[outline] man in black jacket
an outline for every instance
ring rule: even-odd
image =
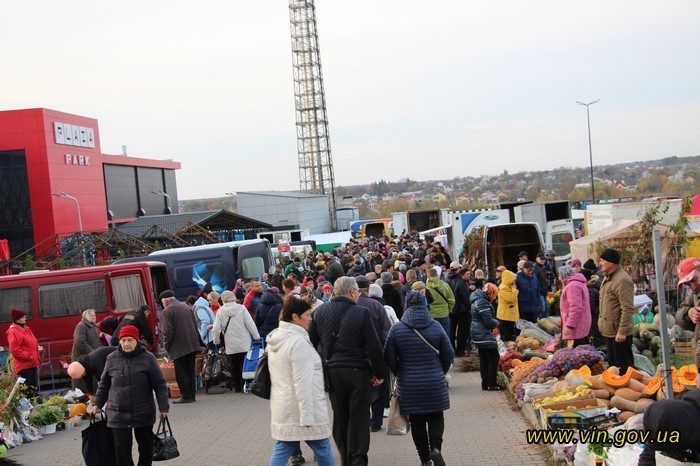
[[[469,300],[471,292],[467,284],[470,279],[471,271],[467,268],[462,269],[458,261],[453,261],[450,265],[450,270],[446,276],[446,280],[453,292],[455,299],[455,304],[449,315],[450,321],[450,341],[455,351],[455,356],[464,356],[465,352],[470,352],[472,347],[470,336],[471,319],[470,304]]]
[[[334,298],[316,309],[309,330],[310,340],[319,352],[326,366],[330,385],[329,393],[333,411],[333,437],[340,454],[342,465],[368,464],[368,452],[370,440],[369,427],[369,411],[371,386],[380,386],[385,369],[382,345],[373,323],[372,316],[367,308],[357,305],[359,298],[359,289],[354,279],[349,277],[340,277],[334,285]]]
[[[164,308],[162,316],[163,344],[174,364],[176,379],[182,397],[172,403],[190,403],[195,401],[196,386],[195,373],[195,356],[201,350],[199,333],[195,315],[186,304],[178,301],[171,290],[166,290],[159,296]]]
[[[538,314],[538,318],[547,317],[546,297],[548,292],[548,286],[547,271],[546,267],[547,263],[547,257],[544,252],[539,252],[536,257],[536,261],[534,265],[534,273],[537,278],[539,286],[539,292],[540,308]]]
[[[97,387],[106,363],[107,356],[118,349],[116,346],[103,346],[92,351],[88,354],[80,356],[77,360],[72,362],[68,367],[67,372],[70,377],[75,380],[82,379],[85,389],[85,393],[92,399]],[[118,333],[114,339],[117,340]]]
[[[150,307],[147,305],[142,305],[135,311],[127,313],[120,321],[113,334],[116,337],[111,340],[111,346],[118,346],[119,342],[117,337],[122,327],[126,325],[132,325],[138,328],[140,337],[140,339],[146,342],[147,346],[151,346],[154,342],[154,338],[153,333],[148,321],[151,311]]]

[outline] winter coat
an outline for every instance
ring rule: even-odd
[[[6,332],[10,352],[13,356],[14,372],[18,373],[23,370],[40,366],[40,359],[38,346],[38,342],[30,328],[26,325],[23,327],[13,322]]]
[[[199,352],[201,348],[200,343],[200,339],[195,316],[191,309],[186,304],[176,301],[171,303],[163,310],[161,320],[163,335],[163,343],[164,347],[171,359],[178,359],[195,352]]]
[[[221,344],[220,333],[226,329],[224,340],[226,354],[234,354],[247,352],[251,347],[252,340],[260,340],[260,335],[250,314],[244,306],[234,302],[227,302],[222,306],[217,314],[213,328],[214,342],[217,345]]]
[[[502,272],[501,283],[499,287],[498,300],[497,317],[499,321],[517,322],[519,319],[519,314],[518,297],[519,291],[514,285],[516,274],[509,270]]]
[[[436,319],[448,317],[450,312],[454,307],[455,303],[455,298],[451,288],[447,283],[435,277],[427,279],[426,286],[430,290],[434,300],[429,307],[431,316]]]
[[[321,358],[313,346],[305,329],[298,325],[282,321],[277,328],[270,333],[267,343],[268,359],[271,381],[270,411],[271,415],[271,435],[273,439],[283,441],[316,440],[328,438],[331,434],[330,420],[325,392]]]
[[[524,272],[519,272],[516,276],[515,283],[519,293],[518,296],[518,305],[521,316],[524,314],[536,314],[540,304],[539,282],[533,272],[532,277],[528,277]]]
[[[377,378],[384,378],[385,366],[382,351],[382,345],[372,320],[372,316],[367,308],[358,305],[352,300],[346,297],[338,296],[323,304],[315,311],[309,329],[310,340],[330,368],[339,367],[345,367],[363,369],[371,369]],[[329,346],[335,332],[338,332],[337,339],[331,358],[327,359]]]
[[[100,345],[100,339],[96,324],[88,320],[82,319],[77,325],[74,331],[72,351],[71,357],[72,361],[76,361],[81,355],[89,354],[92,350],[97,349]]]
[[[339,278],[345,275],[342,265],[336,260],[333,260],[328,266],[328,277],[332,285]]]
[[[689,294],[683,301],[675,316],[678,325],[687,330],[695,331],[696,338],[695,345],[695,362],[698,367],[700,367],[700,339],[698,335],[700,331],[700,324],[694,324],[690,319],[688,313],[691,308],[700,307],[700,292]]]
[[[534,266],[534,274],[537,278],[539,287],[539,294],[546,297],[548,290],[547,269],[544,267],[547,265],[545,262],[545,266],[542,265],[535,261]]]
[[[123,316],[112,335],[115,338],[112,338],[111,343],[113,346],[117,346],[119,341],[118,337],[120,329],[125,325],[133,325],[139,329],[140,338],[144,339],[149,345],[154,344],[154,339],[153,332],[147,319],[144,312],[134,311]]]
[[[459,274],[451,271],[446,274],[447,282],[453,292],[455,303],[450,312],[453,314],[461,314],[469,311],[470,307],[470,303],[469,299],[471,292],[466,282],[460,278]]]
[[[200,296],[193,305],[192,311],[195,315],[199,334],[202,342],[206,345],[213,341],[212,331],[208,327],[214,323],[215,318],[215,314],[206,298]]]
[[[365,267],[363,265],[359,265],[355,264],[357,265],[353,265],[347,273],[347,276],[351,277],[360,276],[364,276],[366,273]]]
[[[365,307],[369,310],[372,315],[372,320],[378,335],[383,346],[385,344],[388,333],[391,326],[384,306],[373,299],[363,292],[362,291],[358,300],[358,305]]]
[[[258,330],[261,337],[265,339],[272,330],[278,327],[279,321],[279,316],[281,309],[281,305],[272,291],[263,293],[260,306],[259,305],[254,318],[254,322]]]
[[[94,401],[95,406],[103,407],[108,400],[106,410],[108,428],[133,428],[153,426],[156,420],[156,405],[153,398],[154,391],[158,404],[158,411],[167,413],[169,409],[166,381],[154,355],[147,351],[142,344],[138,344],[132,353],[124,353],[120,347],[107,357],[106,363]]]
[[[562,326],[562,339],[571,340],[586,338],[589,336],[592,318],[589,299],[588,290],[585,277],[581,273],[577,273],[564,279],[564,287],[560,299],[560,311]]]
[[[100,379],[105,367],[107,358],[112,352],[117,351],[117,347],[111,346],[103,346],[96,349],[87,354],[80,356],[77,360],[85,369],[85,374],[82,379],[85,386],[85,392],[87,393],[94,394],[98,386]]]
[[[618,268],[603,279],[600,290],[600,300],[598,326],[601,334],[606,337],[613,338],[619,333],[628,337],[633,334],[635,308],[634,305],[634,285],[632,279],[622,268]]]
[[[401,314],[403,310],[401,302],[401,296],[395,285],[392,283],[385,283],[381,285],[383,293],[383,298],[386,304],[394,309],[395,313]]]
[[[412,305],[405,311],[401,320],[391,328],[384,351],[384,357],[390,369],[397,377],[397,384],[402,414],[409,415],[425,414],[439,412],[449,409],[449,395],[445,377],[454,359],[454,350],[440,324],[431,317],[426,305]],[[415,333],[413,329],[417,330],[435,348],[439,350],[439,356]]]
[[[483,349],[497,349],[497,340],[492,330],[497,327],[499,323],[493,316],[494,310],[488,298],[482,290],[478,289],[470,295],[471,309],[471,336],[473,344],[478,348]]]

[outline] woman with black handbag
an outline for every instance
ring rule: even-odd
[[[161,417],[167,417],[169,409],[166,381],[154,355],[149,352],[139,341],[139,329],[131,325],[125,325],[119,330],[119,349],[109,355],[94,400],[95,412],[100,412],[100,408],[109,400],[105,409],[107,416],[107,426],[111,428],[114,438],[117,466],[133,466],[132,452],[132,430],[138,444],[139,457],[138,466],[147,466],[152,464],[153,448],[153,429],[156,419],[156,405],[153,399],[154,391]]]
[[[269,462],[270,466],[285,466],[290,457],[299,453],[299,442],[303,440],[311,447],[320,466],[331,466],[335,464],[330,444],[331,427],[324,385],[321,358],[311,343],[307,330],[311,321],[311,306],[307,301],[298,299],[287,299],[283,305],[279,327],[269,334],[267,342],[268,359],[271,384],[270,409],[271,413],[271,436],[276,440],[275,449]]]

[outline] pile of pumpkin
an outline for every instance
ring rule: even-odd
[[[595,398],[607,400],[610,406],[617,408],[621,411],[620,420],[625,421],[634,415],[643,413],[648,406],[658,399],[664,398],[663,380],[659,375],[660,369],[654,377],[630,367],[625,374],[620,374],[618,367],[612,366],[599,375],[592,375],[589,367],[585,366],[577,370],[572,370],[566,378],[579,376],[593,391]],[[683,367],[679,370],[672,368],[672,377],[674,394],[679,394],[686,390],[695,388],[695,379],[697,375],[697,367],[693,365]]]

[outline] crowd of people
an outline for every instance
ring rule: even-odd
[[[173,364],[181,396],[174,404],[196,402],[195,356],[204,349],[224,346],[231,363],[235,392],[243,391],[242,361],[254,340],[266,340],[272,384],[270,403],[272,436],[276,442],[270,465],[305,463],[300,442],[307,442],[320,465],[334,465],[330,442],[332,435],[343,465],[367,464],[371,433],[381,431],[393,387],[400,398],[401,414],[408,416],[411,435],[422,465],[444,465],[441,440],[445,425],[443,412],[449,408],[449,369],[454,359],[478,351],[482,391],[500,391],[495,374],[499,358],[497,333],[504,342],[515,340],[521,320],[533,322],[549,315],[548,293],[560,287],[561,338],[570,346],[589,344],[606,347],[607,361],[624,372],[633,363],[632,344],[634,286],[621,265],[620,253],[612,248],[601,252],[599,263],[575,260],[556,268],[552,251],[539,252],[531,262],[526,252],[520,253],[516,271],[498,265],[493,277],[467,265],[466,258],[452,258],[438,241],[402,237],[354,241],[325,253],[313,253],[276,266],[275,270],[219,294],[206,285],[200,294],[179,302],[171,289],[159,295],[163,309],[158,320],[160,339]],[[76,385],[86,390],[99,410],[108,399],[107,409],[116,444],[130,453],[132,429],[139,445],[140,464],[151,464],[144,457],[152,444],[145,432],[153,426],[157,414],[168,416],[166,384],[152,354],[145,349],[155,341],[146,305],[114,322],[107,318],[97,324],[94,310],[86,310],[74,332],[73,363],[67,368]],[[35,384],[39,360],[38,345],[21,310],[14,309],[8,335],[17,373]],[[687,301],[677,318],[685,329],[699,324],[700,262],[696,259],[693,278],[684,279],[696,301]],[[118,464],[133,464],[129,453],[117,454]],[[327,411],[326,396],[330,398],[333,416]],[[130,366],[130,377],[119,376]]]

